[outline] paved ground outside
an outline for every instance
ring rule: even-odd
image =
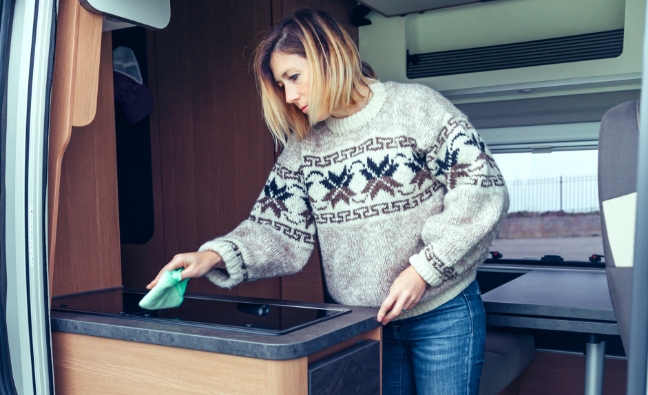
[[[594,254],[599,254],[603,255],[603,245],[601,237],[569,237],[565,238],[543,238],[521,239],[495,239],[491,245],[490,251],[498,251],[504,255],[504,259],[522,259],[526,256],[534,256],[541,257],[548,254],[562,256],[565,260],[584,261],[588,261],[588,257]]]

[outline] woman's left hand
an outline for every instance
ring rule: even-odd
[[[377,321],[385,325],[401,314],[404,308],[408,310],[414,307],[419,301],[426,289],[427,283],[411,265],[401,273],[394,281],[390,288],[390,293],[382,304],[377,316]]]

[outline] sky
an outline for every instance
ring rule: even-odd
[[[574,176],[597,175],[597,162],[598,150],[582,150],[580,151],[560,151],[549,153],[517,153],[495,154],[493,156],[504,177],[507,182],[523,179],[556,177],[563,176]]]

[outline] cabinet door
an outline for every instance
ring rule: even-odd
[[[380,342],[373,340],[364,340],[346,349],[309,365],[308,371],[309,379],[309,395],[333,395],[337,394],[354,395],[374,395],[380,393]]]

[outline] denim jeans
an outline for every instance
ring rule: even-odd
[[[383,395],[478,395],[480,378],[483,364],[486,330],[485,313],[478,284],[474,280],[467,288],[454,298],[430,312],[410,318],[391,322],[383,327]]]

